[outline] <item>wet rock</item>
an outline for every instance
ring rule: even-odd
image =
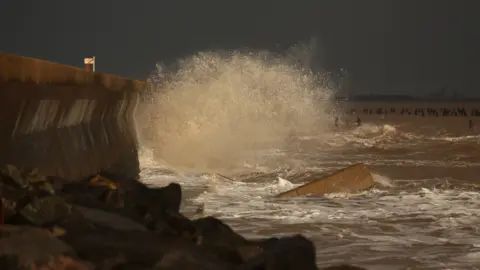
[[[242,236],[238,234],[223,222],[216,218],[212,217],[206,217],[197,219],[192,222],[197,231],[195,243],[197,248],[189,247],[180,251],[186,256],[191,256],[190,264],[197,260],[195,256],[190,254],[196,250],[200,250],[200,253],[207,253],[213,255],[204,263],[208,264],[215,261],[221,261],[220,265],[239,266],[251,258],[259,254],[262,250],[256,243],[251,243]]]
[[[49,179],[36,168],[32,169],[24,168],[18,168],[13,165],[7,164],[0,170],[3,177],[2,181],[8,181],[7,179],[11,180],[9,184],[14,187],[28,189],[26,190],[39,192],[41,191],[50,194],[54,194],[55,192],[53,187],[49,181]]]
[[[147,215],[144,221],[148,229],[165,235],[169,235],[178,237],[194,242],[198,241],[199,232],[198,228],[194,225],[192,221],[180,213],[169,210],[161,210],[154,212]]]
[[[226,224],[218,219],[213,217],[203,217],[205,218],[200,218],[193,221],[194,226],[195,226],[200,230],[201,240],[201,245],[226,246],[236,248],[243,245],[246,245],[248,242],[244,237],[238,234]]]
[[[72,207],[64,201],[61,197],[55,196],[49,196],[40,198],[36,197],[32,198],[30,202],[20,209],[18,213],[32,224],[34,225],[41,226],[58,222],[67,219],[72,212]]]
[[[326,270],[367,270],[364,268],[348,265],[339,265],[337,266],[332,266],[325,268],[322,269]]]
[[[224,222],[213,217],[206,217],[190,220],[179,212],[182,196],[181,186],[175,183],[159,188],[152,188],[136,181],[130,181],[100,174],[81,182],[62,184],[61,189],[55,190],[51,184],[51,178],[42,176],[37,170],[20,170],[13,166],[8,166],[2,169],[0,185],[5,216],[8,223],[33,225],[43,229],[6,226],[0,228],[0,269],[76,269],[80,270],[101,269],[186,269],[212,269],[259,270],[316,269],[315,260],[315,249],[312,243],[301,235],[251,241],[238,234]],[[344,265],[331,267],[326,269],[362,269]],[[55,181],[61,183],[61,178]]]
[[[15,186],[26,188],[28,185],[28,183],[23,179],[21,171],[15,166],[11,165],[12,164],[7,164],[1,169],[1,173],[2,173],[4,177],[7,176],[11,178],[11,181],[12,179]]]
[[[62,257],[76,258],[76,254],[72,248],[57,238],[47,231],[40,229],[28,227],[19,227],[6,225],[0,226],[0,258],[2,258],[0,263],[4,264],[8,267],[15,265],[20,268],[23,267],[29,269],[40,269],[38,268],[31,268],[35,266],[48,265],[52,260],[56,260]],[[1,267],[0,269],[9,269]],[[12,269],[19,269],[17,268],[9,268]]]
[[[124,197],[122,193],[120,183],[106,178],[99,175],[98,175],[86,180],[73,183],[68,183],[63,186],[61,191],[65,198],[73,203],[80,204],[82,205],[82,202],[86,202],[92,204],[93,201],[100,203],[113,208],[122,208],[124,205]],[[83,205],[88,207],[90,205]]]
[[[8,224],[12,218],[17,218],[17,216],[23,208],[27,213],[32,204],[38,205],[43,203],[36,200],[36,198],[53,196],[56,193],[51,184],[45,176],[40,174],[37,169],[29,170],[21,170],[12,165],[5,165],[0,171],[0,184],[2,213],[2,220]]]
[[[156,264],[154,269],[161,270],[175,270],[179,269],[186,270],[224,270],[235,269],[239,265],[229,262],[228,263],[228,258],[225,258],[225,253],[220,255],[219,249],[215,250],[202,248],[192,245],[187,245],[170,250],[164,255],[160,261]]]
[[[104,202],[94,195],[87,193],[83,193],[81,194],[66,194],[62,195],[62,198],[68,203],[73,205],[77,205],[89,208],[99,209],[105,211],[114,212],[118,212],[119,208],[110,204]]]
[[[88,183],[92,185],[104,186],[111,190],[114,190],[119,189],[120,185],[120,183],[107,178],[100,175],[97,175],[90,179]]]
[[[17,211],[17,207],[19,204],[22,205],[26,203],[27,191],[23,189],[17,189],[12,187],[8,185],[2,185],[0,188],[1,192],[1,196],[2,216],[2,221],[7,222],[11,218],[16,215]]]
[[[252,270],[256,269],[275,270],[292,270],[296,269],[309,270],[317,270],[315,247],[311,241],[300,235],[296,235],[289,237],[285,237],[266,243],[265,247],[263,252],[240,267],[238,270]]]
[[[72,258],[70,257],[61,256],[57,257],[51,258],[45,263],[38,263],[29,267],[29,269],[34,270],[93,270],[96,268],[92,265]]]
[[[55,196],[49,196],[45,197],[34,197],[22,207],[19,203],[16,208],[16,213],[8,218],[5,223],[16,225],[25,225],[41,227],[48,227],[57,226],[65,229],[69,231],[83,230],[88,229],[93,227],[92,223],[87,220],[76,208],[64,201],[61,197]]]
[[[191,221],[179,212],[182,196],[181,188],[179,184],[173,183],[161,188],[150,188],[137,181],[130,189],[126,191],[125,204],[126,211],[129,216],[145,225],[149,229],[158,232],[180,236],[193,238],[197,230]]]
[[[83,216],[85,218],[90,221],[94,224],[110,228],[121,231],[147,231],[147,229],[142,225],[127,218],[114,213],[108,212],[102,210],[84,207],[80,206],[76,206],[76,208]]]
[[[244,262],[246,262],[261,254],[264,250],[272,249],[279,239],[274,237],[271,238],[258,240],[249,240],[247,244],[240,245],[237,249]]]
[[[72,247],[73,247],[80,258],[91,262],[97,265],[115,265],[124,267],[129,266],[123,269],[146,269],[153,266],[168,250],[175,249],[177,241],[175,238],[168,238],[151,232],[133,231],[119,231],[108,229],[96,229],[91,231],[65,235],[60,238]]]
[[[165,187],[155,188],[150,188],[140,182],[136,182],[128,192],[128,202],[126,202],[126,205],[132,205],[135,209],[140,215],[144,215],[151,211],[158,211],[158,209],[166,210],[170,210],[174,212],[179,212],[182,197],[182,193],[181,186],[176,183],[171,183]]]

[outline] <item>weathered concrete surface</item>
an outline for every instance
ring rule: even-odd
[[[68,180],[76,180],[103,171],[134,177],[138,172],[137,142],[133,124],[133,112],[137,103],[139,93],[146,87],[144,82],[127,79],[107,74],[87,72],[79,68],[62,65],[41,60],[17,56],[0,52],[0,164],[14,164],[20,167],[38,167],[44,174],[61,177]]]
[[[325,177],[313,181],[301,186],[277,195],[276,197],[291,197],[307,195],[322,195],[330,193],[347,192],[355,192],[367,189],[371,187],[375,184],[372,174],[366,165],[362,164],[356,164],[349,167],[345,168]]]

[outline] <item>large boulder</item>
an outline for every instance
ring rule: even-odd
[[[72,212],[72,207],[64,201],[61,197],[55,196],[46,196],[44,197],[34,197],[23,207],[18,210],[18,214],[26,220],[31,224],[37,226],[41,226],[58,223],[62,221],[67,219]]]
[[[308,270],[317,270],[315,246],[311,241],[300,235],[296,235],[288,237],[284,237],[267,242],[264,245],[263,252],[250,260],[240,267],[238,270],[255,270],[259,269],[268,270],[293,270],[297,269]]]
[[[2,223],[8,223],[10,219],[18,214],[18,211],[28,205],[34,198],[44,196],[50,196],[55,194],[55,191],[48,180],[48,178],[38,172],[38,170],[23,170],[11,165],[6,165],[0,168],[0,178],[1,218]]]
[[[80,232],[73,234],[66,234],[58,238],[64,241],[73,248],[81,259],[89,261],[99,266],[106,265],[116,265],[122,269],[148,269],[161,259],[166,252],[177,247],[178,239],[166,237],[152,232],[134,231],[120,231],[109,229],[102,229],[98,228],[88,232]]]
[[[1,169],[0,180],[2,219],[2,223],[18,225],[28,225],[46,227],[55,225],[66,226],[70,228],[84,226],[88,226],[79,213],[67,202],[62,197],[58,196],[56,191],[50,182],[51,178],[43,176],[36,170],[21,170],[11,165],[7,165]]]
[[[202,248],[194,245],[182,245],[184,246],[169,250],[155,266],[155,270],[175,270],[179,269],[186,270],[234,270],[239,265],[228,261],[231,257],[227,255],[225,251]]]
[[[76,256],[75,252],[69,245],[58,239],[49,231],[41,229],[29,227],[19,227],[7,225],[0,226],[0,269],[4,270],[11,269],[68,269],[65,267],[70,265],[69,269],[86,270],[94,269],[90,265],[80,261]]]
[[[141,224],[122,216],[115,213],[104,211],[99,209],[89,208],[81,206],[75,206],[76,210],[80,212],[83,216],[86,219],[95,225],[110,228],[115,230],[124,231],[147,231],[147,229]]]
[[[364,268],[348,265],[338,265],[336,266],[332,266],[325,268],[322,269],[324,270],[367,270]]]
[[[169,210],[175,212],[179,212],[182,198],[182,193],[181,186],[176,183],[171,183],[164,187],[154,188],[148,187],[142,183],[138,182],[134,182],[128,190],[126,190],[127,194],[126,199],[126,207],[131,206],[138,214],[143,216],[151,212]]]
[[[99,174],[81,181],[64,184],[61,190],[62,194],[69,202],[90,207],[93,205],[97,207],[114,209],[119,208],[123,208],[124,202],[123,186],[117,181],[104,177]]]
[[[193,225],[198,229],[201,237],[198,244],[204,245],[229,247],[236,248],[247,244],[248,242],[244,237],[238,234],[226,224],[220,220],[214,217],[206,217],[197,219],[193,221]]]

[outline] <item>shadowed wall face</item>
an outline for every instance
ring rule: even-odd
[[[80,69],[39,60],[26,58],[0,53],[0,163],[39,168],[45,174],[62,177],[68,180],[77,180],[101,171],[105,171],[130,177],[136,177],[139,172],[136,135],[133,126],[133,111],[137,103],[139,92],[145,87],[145,83],[99,73],[90,73]]]

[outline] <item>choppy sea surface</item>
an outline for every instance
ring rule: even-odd
[[[187,174],[177,172],[153,159],[147,148],[142,153],[142,181],[159,187],[174,181],[182,184],[184,191],[183,212],[188,216],[194,216],[196,208],[203,207],[205,215],[212,215],[223,220],[244,236],[254,238],[301,233],[310,238],[316,244],[318,265],[323,266],[342,263],[348,263],[372,269],[480,269],[480,134],[451,135],[446,132],[426,135],[420,133],[415,129],[392,124],[375,125],[367,123],[354,129],[321,136],[298,137],[291,149],[266,149],[262,154],[270,157],[270,163],[261,165],[245,163],[245,172],[241,174],[222,176],[211,174]],[[288,199],[274,199],[273,195],[302,184],[301,175],[307,172],[327,174],[346,166],[361,162],[367,164],[372,170],[378,184],[374,189],[356,194],[330,194],[324,197],[308,197]]]

